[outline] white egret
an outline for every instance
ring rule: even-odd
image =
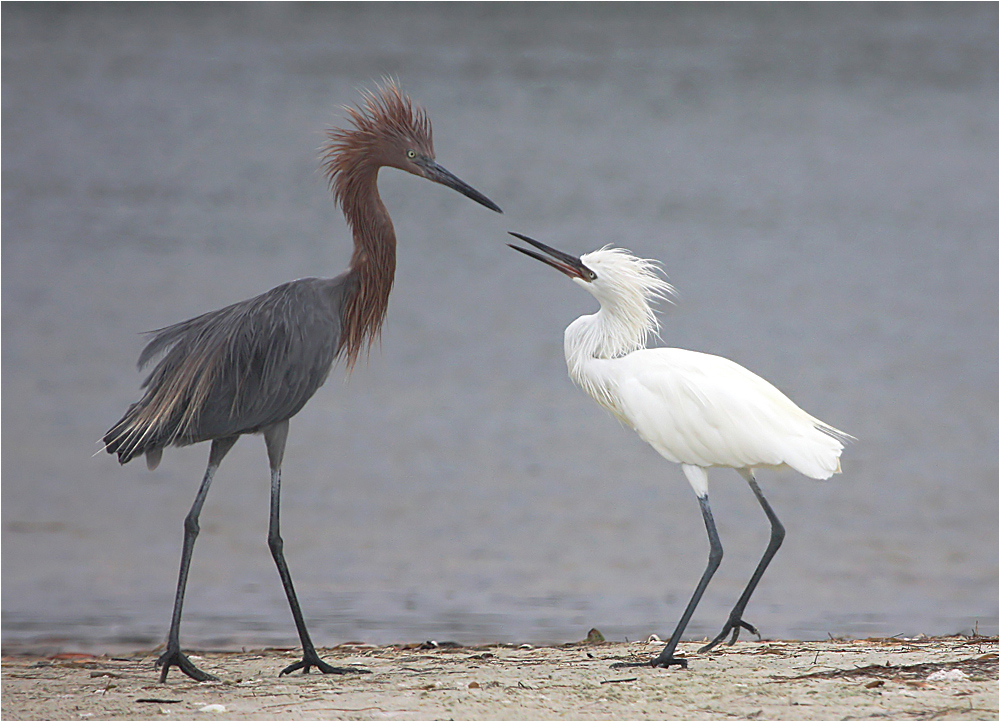
[[[686,658],[673,656],[687,625],[724,554],[709,505],[707,468],[732,467],[747,481],[771,524],[770,543],[719,635],[699,650],[705,653],[732,634],[728,644],[734,644],[742,628],[760,635],[743,617],[747,603],[783,539],[786,532],[755,481],[754,469],[790,467],[809,477],[822,480],[840,472],[840,455],[849,436],[803,411],[773,385],[734,362],[718,356],[675,348],[646,348],[647,339],[660,328],[651,304],[674,290],[657,272],[657,262],[639,258],[624,249],[606,247],[576,258],[518,233],[511,234],[546,254],[514,245],[510,247],[556,268],[592,294],[601,303],[598,312],[575,319],[565,330],[565,354],[570,378],[600,404],[635,431],[667,460],[680,464],[698,499],[710,542],[709,562],[674,632],[661,654],[651,661],[652,666],[688,665]]]

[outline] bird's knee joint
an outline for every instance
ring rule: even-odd
[[[280,535],[276,534],[268,535],[268,544],[269,548],[273,554],[281,554],[283,550],[283,541]]]

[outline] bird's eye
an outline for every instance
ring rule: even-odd
[[[408,159],[415,159],[417,155],[416,151],[415,151],[411,149],[406,151],[406,155]]]

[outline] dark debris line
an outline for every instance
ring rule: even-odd
[[[983,681],[996,680],[1000,674],[1000,658],[995,654],[984,654],[983,656],[946,662],[931,662],[897,666],[893,665],[872,665],[851,669],[838,669],[812,673],[791,677],[776,677],[774,681],[789,681],[807,679],[833,679],[867,677],[891,679],[924,679],[934,672],[956,669],[968,675],[972,681]]]

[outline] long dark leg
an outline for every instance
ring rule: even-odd
[[[233,446],[238,436],[213,440],[207,469],[195,500],[184,522],[184,537],[181,562],[171,624],[168,635],[167,648],[157,661],[155,665],[161,669],[159,683],[165,683],[170,666],[175,666],[190,677],[198,681],[218,680],[199,669],[180,651],[179,632],[183,604],[193,547],[199,532],[199,516],[214,475],[223,458]]]
[[[293,585],[290,573],[283,555],[283,541],[280,535],[280,472],[288,431],[288,420],[269,427],[264,432],[271,472],[271,498],[268,543],[273,558],[275,562],[289,603],[303,649],[303,659],[285,668],[278,676],[284,675],[300,669],[307,674],[313,665],[322,672],[340,674],[367,670],[333,667],[320,659],[309,636]]]
[[[744,476],[765,513],[771,525],[771,533],[768,545],[755,571],[745,589],[730,614],[729,618],[719,635],[698,651],[705,652],[719,644],[732,631],[732,636],[727,645],[733,645],[737,639],[742,628],[760,637],[759,632],[754,626],[746,622],[742,618],[746,605],[772,559],[781,545],[785,535],[785,530],[759,488],[752,471],[740,469],[740,473]]]
[[[710,550],[707,566],[677,626],[664,650],[650,664],[655,667],[677,665],[686,668],[688,661],[684,658],[675,657],[674,653],[683,633],[687,626],[700,600],[712,577],[720,565],[723,554],[723,549],[718,536],[707,493],[698,496],[710,543]]]

